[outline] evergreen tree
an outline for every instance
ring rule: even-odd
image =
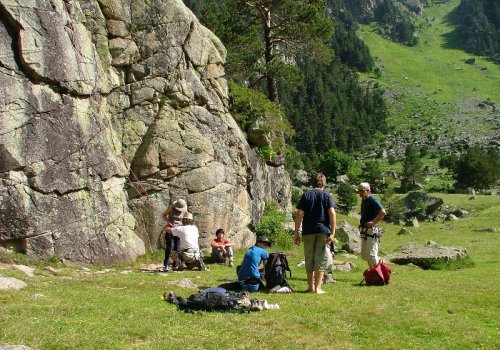
[[[412,145],[408,145],[405,151],[405,158],[403,162],[403,177],[401,183],[401,189],[405,192],[415,188],[417,183],[423,179],[423,175],[422,170],[423,166],[422,162],[420,158],[420,152]]]
[[[384,183],[384,170],[380,162],[375,160],[366,160],[363,165],[361,178],[365,181],[371,184],[372,192],[379,193],[383,191]]]
[[[497,0],[462,0],[456,11],[456,22],[458,35],[460,36],[460,42],[465,51],[476,54],[488,56],[500,64],[500,2]]]
[[[357,202],[357,195],[355,190],[348,184],[341,183],[337,189],[337,206],[340,213],[344,214],[348,214],[355,206]]]
[[[227,72],[236,80],[242,82],[249,82],[250,86],[257,87],[264,80],[268,98],[274,102],[278,102],[278,81],[284,79],[298,80],[297,71],[292,63],[296,55],[310,56],[322,61],[327,61],[331,59],[331,52],[328,46],[328,42],[333,32],[333,24],[327,13],[325,0],[211,0],[203,10],[202,21],[220,37],[228,49]]]
[[[457,186],[462,188],[469,187],[476,189],[486,189],[496,184],[500,177],[500,154],[496,151],[485,152],[478,147],[472,147],[460,157],[456,166],[456,173],[455,178],[457,182]]]

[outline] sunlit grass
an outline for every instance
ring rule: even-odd
[[[326,295],[320,296],[300,292],[306,289],[305,270],[295,265],[304,258],[300,247],[287,252],[293,273],[291,281],[297,292],[283,295],[258,292],[252,296],[280,305],[280,309],[247,314],[200,313],[188,314],[179,311],[172,305],[160,300],[164,291],[173,291],[184,298],[196,290],[178,287],[170,282],[187,278],[201,288],[219,285],[236,276],[234,269],[213,263],[209,272],[188,271],[169,274],[140,273],[139,264],[114,267],[108,272],[100,274],[102,267],[91,267],[90,273],[74,266],[54,265],[60,271],[56,276],[44,271],[45,264],[35,265],[35,277],[29,278],[18,270],[0,269],[1,274],[18,278],[28,282],[28,287],[19,291],[0,292],[0,343],[23,344],[36,349],[328,349],[336,348],[343,349],[455,349],[472,348],[494,349],[499,347],[500,272],[498,268],[499,233],[473,231],[478,228],[500,227],[500,198],[496,196],[479,196],[473,201],[464,195],[434,194],[443,198],[447,206],[467,209],[472,215],[459,221],[436,223],[423,223],[417,228],[411,228],[414,236],[398,236],[399,226],[386,224],[382,245],[383,254],[392,253],[397,246],[410,241],[423,244],[432,239],[441,245],[462,246],[467,248],[474,266],[455,270],[430,270],[394,265],[393,284],[385,287],[358,287],[365,265],[362,260],[337,256],[337,260],[349,260],[358,266],[356,271],[349,273],[336,272],[337,284],[325,286]],[[139,259],[146,263],[161,263],[163,255],[159,252]],[[339,220],[347,219],[355,226],[356,218],[339,215]],[[240,261],[244,251],[238,250],[236,260]],[[123,274],[126,269],[133,272]]]

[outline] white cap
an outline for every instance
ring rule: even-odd
[[[358,186],[358,190],[364,190],[371,191],[371,189],[369,183],[365,182],[361,182]]]

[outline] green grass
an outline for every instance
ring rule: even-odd
[[[209,272],[188,271],[164,275],[139,272],[140,263],[161,263],[162,252],[145,256],[131,266],[117,266],[107,273],[95,273],[103,267],[90,267],[90,274],[78,267],[55,264],[62,271],[55,276],[43,270],[47,263],[38,264],[30,260],[22,261],[36,267],[35,277],[29,278],[17,270],[1,269],[0,274],[21,279],[28,283],[28,287],[19,291],[0,291],[0,344],[22,344],[38,349],[320,349],[499,349],[500,306],[499,233],[472,231],[477,228],[500,227],[500,200],[498,196],[477,196],[477,200],[468,200],[466,195],[435,194],[444,199],[445,205],[467,209],[472,215],[459,221],[439,223],[423,223],[417,228],[412,228],[414,236],[398,236],[399,226],[384,224],[383,253],[391,253],[398,245],[411,241],[422,244],[431,239],[442,245],[463,246],[468,249],[473,266],[459,269],[429,270],[393,265],[393,284],[383,287],[358,287],[365,264],[361,259],[344,259],[340,253],[337,260],[349,260],[358,265],[358,270],[351,273],[336,273],[337,284],[324,286],[328,294],[319,296],[299,292],[306,289],[305,270],[295,264],[303,259],[301,248],[287,252],[294,273],[291,282],[298,292],[288,295],[254,293],[253,297],[280,304],[280,309],[247,314],[200,313],[188,314],[177,311],[174,306],[161,300],[164,291],[173,291],[184,298],[195,291],[169,283],[186,277],[201,288],[224,284],[228,275],[236,276],[232,268],[212,264]],[[356,219],[339,215],[339,220],[345,219],[356,225]],[[241,259],[243,251],[237,251],[237,260]],[[131,269],[132,273],[122,274],[123,269]],[[3,257],[2,261],[18,259]]]

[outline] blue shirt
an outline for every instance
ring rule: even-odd
[[[238,273],[238,279],[243,280],[247,278],[252,277],[260,278],[260,273],[258,269],[259,265],[264,260],[268,260],[269,256],[268,252],[264,249],[258,246],[254,246],[248,250],[244,255],[243,262]]]
[[[363,200],[362,199],[361,206],[361,215],[360,224],[362,227],[366,223],[375,219],[380,211],[384,208],[383,207],[377,198],[376,198],[372,195],[370,195],[370,196]]]
[[[321,233],[330,234],[331,230],[328,212],[330,208],[334,208],[334,201],[332,195],[324,190],[315,189],[304,192],[296,208],[304,211],[304,215],[302,223],[302,235]]]

